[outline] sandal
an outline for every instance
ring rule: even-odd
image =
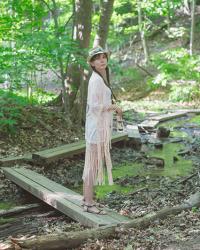
[[[100,208],[104,208],[105,206],[103,204],[96,202],[95,202],[90,205],[92,205]],[[81,206],[87,205],[86,206],[89,204],[85,203],[85,199],[83,199],[81,203]]]
[[[106,215],[107,213],[106,212],[102,210],[97,208],[94,204],[90,205],[88,205],[84,204],[83,207],[83,211],[86,212],[97,214],[102,215]]]

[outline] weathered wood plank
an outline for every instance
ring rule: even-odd
[[[85,141],[81,140],[83,141],[76,142],[71,144],[63,145],[59,147],[54,148],[45,150],[38,152],[32,154],[32,158],[35,160],[48,162],[59,159],[63,157],[73,156],[73,155],[85,152]],[[126,133],[117,133],[112,136],[112,143],[115,143],[119,141],[128,139],[128,134]]]
[[[64,187],[59,184],[54,182],[43,176],[30,170],[23,168],[3,168],[7,177],[26,190],[47,203],[70,217],[86,226],[94,227],[111,224],[116,224],[123,221],[127,221],[126,217],[119,215],[113,211],[109,211],[108,215],[99,215],[83,212],[81,205],[82,196]]]
[[[143,128],[151,128],[152,129],[156,127],[159,123],[159,121],[155,120],[152,119],[152,116],[150,120],[146,120],[139,124],[138,123],[138,127]]]
[[[101,219],[101,217],[97,215],[93,214],[85,213],[82,210],[80,206],[73,204],[75,203],[67,202],[69,201],[63,198],[64,194],[59,192],[55,193],[50,190],[31,180],[25,177],[18,173],[13,169],[9,168],[6,169],[4,168],[5,173],[8,178],[38,198],[42,200],[53,207],[67,215],[73,219],[80,222],[84,225],[94,227],[102,225],[105,225],[105,221]]]
[[[25,154],[21,156],[11,156],[3,158],[0,158],[0,166],[6,166],[14,163],[18,163],[24,161],[31,161],[32,159],[32,154],[30,153],[26,153],[28,154]]]
[[[127,125],[126,128],[128,134],[128,138],[132,138],[139,139],[137,138],[141,139],[140,132],[139,134],[138,126],[136,125]]]
[[[48,187],[48,189],[54,192],[64,193],[64,198],[75,204],[79,206],[81,206],[81,201],[82,203],[83,196],[51,180],[35,172],[21,167],[22,168],[16,168],[15,171],[23,175],[28,178],[32,179],[39,184],[45,187]],[[104,209],[108,212],[108,216],[114,218],[116,223],[117,222],[127,221],[129,220],[127,217],[123,216],[112,210],[107,208]]]
[[[176,110],[176,112],[184,112],[191,113],[200,114],[200,109],[179,109],[181,110]],[[173,112],[173,111],[172,110],[172,112]]]
[[[187,115],[188,112],[186,111],[180,111],[178,112],[170,113],[157,116],[151,117],[151,120],[155,120],[160,122],[163,121],[169,120],[175,118],[181,117],[182,116]]]

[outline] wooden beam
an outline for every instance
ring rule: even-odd
[[[11,156],[3,158],[0,159],[0,166],[8,166],[12,164],[13,166],[13,163],[19,163],[23,161],[24,163],[24,161],[28,161],[28,162],[32,161],[32,154],[30,153],[26,153],[28,154],[25,154],[21,156]]]
[[[151,117],[151,120],[159,121],[160,122],[168,120],[175,118],[176,118],[187,115],[188,112],[186,111],[180,111],[178,112],[170,113],[157,116]]]
[[[107,209],[108,213],[107,215],[100,215],[84,212],[82,206],[81,207],[82,196],[71,190],[66,188],[59,184],[54,182],[43,176],[33,171],[23,168],[3,168],[4,171],[7,177],[21,187],[35,196],[58,210],[75,220],[86,226],[93,227],[98,227],[104,225],[109,225],[116,224],[129,220],[124,216],[122,216],[111,210]]]
[[[147,128],[154,129],[159,123],[159,121],[155,120],[154,121],[151,117],[151,119],[143,121],[142,123],[138,124],[138,127],[141,128]]]
[[[36,152],[32,154],[32,159],[37,161],[40,162],[48,162],[56,160],[64,157],[68,157],[71,156],[85,152],[85,146],[86,148],[85,141],[82,140],[77,142],[60,146],[55,148],[43,150],[43,151]],[[117,133],[112,136],[111,142],[114,143],[128,139],[128,134],[126,133]]]

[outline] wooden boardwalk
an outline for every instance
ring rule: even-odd
[[[161,115],[153,116],[139,124],[138,123],[138,127],[143,128],[147,128],[148,130],[148,128],[152,129],[156,127],[160,122],[166,121],[171,119],[176,118],[187,115],[189,113],[195,112],[193,111],[195,110],[189,111],[190,110],[186,111],[179,111],[166,114]]]
[[[9,166],[17,163],[32,162],[36,161],[38,163],[46,163],[66,157],[72,156],[77,154],[82,153],[85,151],[85,142],[86,141],[82,140],[74,143],[67,144],[52,148],[40,151],[33,153],[29,153],[22,156],[11,156],[3,158],[0,158],[0,165],[3,166]],[[117,133],[112,136],[112,143],[115,143],[121,141],[126,141],[129,137],[129,133]],[[130,136],[131,141],[133,138],[133,136]],[[138,134],[137,137],[138,139]]]
[[[48,149],[41,151],[33,153],[32,156],[33,160],[35,160],[39,162],[49,162],[62,158],[66,157],[71,156],[85,152],[85,140],[84,140],[73,143],[69,144],[68,144],[50,149]],[[128,140],[128,134],[126,133],[117,133],[112,136],[112,143],[113,143],[126,140],[127,138]]]
[[[107,215],[98,215],[86,212],[83,212],[83,207],[82,209],[81,202],[83,197],[79,194],[51,180],[35,172],[25,168],[10,168],[6,167],[1,169],[3,169],[6,177],[30,193],[48,204],[71,218],[75,220],[88,227],[99,227],[105,225],[110,225],[117,224],[129,221],[127,217],[121,215],[109,209],[105,208]]]

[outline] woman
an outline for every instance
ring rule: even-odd
[[[85,163],[83,175],[83,203],[84,211],[99,214],[106,214],[105,211],[101,210],[99,204],[95,203],[93,199],[93,188],[95,184],[101,185],[105,183],[105,175],[103,167],[105,162],[107,169],[109,186],[113,184],[112,171],[112,164],[110,155],[112,124],[112,112],[116,111],[119,116],[122,116],[122,110],[116,105],[112,103],[112,92],[109,86],[109,74],[107,65],[108,59],[108,52],[100,47],[96,47],[89,52],[88,61],[93,70],[92,74],[89,81],[87,101],[86,122],[86,133],[85,131],[86,146]]]

